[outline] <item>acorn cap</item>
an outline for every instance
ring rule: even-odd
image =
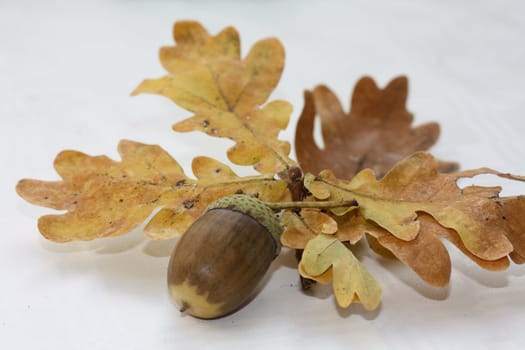
[[[264,226],[271,234],[275,243],[275,255],[279,254],[281,247],[280,238],[282,233],[282,229],[274,212],[260,200],[254,197],[244,194],[233,194],[221,198],[213,202],[207,207],[207,211],[221,208],[236,211],[250,216]]]

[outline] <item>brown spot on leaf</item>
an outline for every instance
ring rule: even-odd
[[[184,208],[189,209],[193,208],[194,204],[195,204],[195,200],[193,199],[186,199],[188,200],[184,200],[182,204],[183,204]]]

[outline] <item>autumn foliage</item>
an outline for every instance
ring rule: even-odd
[[[451,260],[442,240],[448,240],[483,269],[496,270],[506,269],[512,260],[517,263],[525,262],[525,201],[523,197],[500,197],[501,188],[474,186],[458,188],[457,179],[487,174],[523,181],[523,177],[506,174],[487,168],[459,171],[456,163],[437,160],[426,152],[439,137],[439,125],[435,123],[412,127],[413,115],[406,110],[407,79],[399,76],[381,90],[368,76],[358,82],[352,95],[350,112],[345,113],[334,93],[323,84],[305,93],[305,104],[297,125],[295,144],[298,162],[290,158],[290,143],[279,139],[279,132],[287,127],[292,110],[290,103],[278,100],[268,101],[281,76],[284,66],[284,50],[277,38],[257,41],[242,59],[238,32],[230,27],[212,36],[197,22],[177,22],[174,27],[175,45],[160,49],[160,60],[167,73],[163,77],[145,80],[133,91],[134,95],[146,93],[163,95],[192,114],[172,126],[178,132],[200,131],[210,136],[227,138],[234,143],[227,151],[228,158],[233,164],[251,166],[257,171],[253,176],[239,176],[227,165],[208,157],[195,157],[192,164],[193,176],[188,176],[174,158],[159,146],[124,140],[119,143],[120,162],[104,156],[91,156],[75,151],[62,151],[53,163],[61,181],[21,180],[17,186],[18,193],[28,202],[66,212],[40,217],[38,227],[43,236],[54,241],[88,240],[125,234],[144,222],[154,211],[158,210],[145,226],[144,234],[150,239],[167,239],[183,234],[212,201],[230,194],[239,193],[255,196],[274,208],[284,229],[281,241],[285,247],[304,250],[298,268],[301,276],[322,283],[332,283],[337,302],[344,308],[356,300],[370,310],[380,305],[382,288],[352,252],[356,243],[365,239],[374,251],[395,257],[415,271],[423,280],[434,286],[445,286],[450,280]],[[318,146],[313,139],[314,119],[321,118],[324,149]]]

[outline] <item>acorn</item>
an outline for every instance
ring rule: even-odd
[[[198,318],[209,319],[217,318],[230,314],[243,306],[250,300],[273,260],[280,252],[280,237],[282,229],[273,211],[261,201],[248,195],[240,194],[224,197],[210,204],[205,213],[192,224],[178,242],[171,256],[168,269],[168,285],[171,296],[183,312]]]

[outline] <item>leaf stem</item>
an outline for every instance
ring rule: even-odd
[[[358,204],[356,200],[344,200],[342,201],[301,201],[279,202],[264,202],[265,205],[274,210],[290,209],[295,208],[327,208],[346,207],[357,206]]]

